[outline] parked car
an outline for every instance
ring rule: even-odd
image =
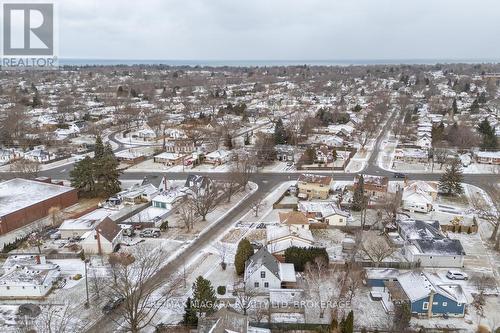
[[[454,270],[448,270],[446,277],[452,280],[468,280],[468,275],[460,271]]]
[[[143,230],[139,233],[140,237],[142,237],[146,238],[149,237],[156,238],[160,237],[161,233],[159,228],[147,228]]]
[[[55,240],[57,240],[61,238],[61,232],[57,230],[57,231],[54,232],[49,235],[50,239]]]
[[[394,173],[394,178],[396,178],[405,179],[406,177],[407,176],[403,173]]]
[[[112,299],[107,302],[103,308],[102,311],[104,314],[108,314],[118,307],[123,303],[125,299],[122,297],[117,297],[119,298]]]

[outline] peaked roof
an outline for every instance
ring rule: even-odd
[[[279,215],[280,222],[284,224],[293,225],[306,225],[310,224],[306,216],[301,212],[295,211],[291,211],[293,212],[280,212]]]
[[[440,277],[436,274],[425,272],[415,272],[411,272],[403,273],[397,277],[398,282],[405,293],[412,302],[422,299],[430,295],[431,292],[442,295],[458,303],[466,303],[467,300],[460,285],[453,283],[443,282]]]
[[[262,247],[253,255],[246,262],[245,278],[254,273],[258,269],[263,266],[267,268],[273,274],[278,278],[280,278],[280,272],[279,261],[264,247]]]
[[[101,221],[96,228],[102,236],[110,242],[112,242],[115,237],[120,233],[122,229],[112,220],[108,217],[107,217]]]
[[[332,178],[329,176],[310,174],[301,174],[298,179],[299,182],[314,183],[324,185],[330,185]]]

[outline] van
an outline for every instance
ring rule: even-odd
[[[140,232],[139,236],[145,238],[156,238],[160,237],[161,233],[159,228],[146,228]]]

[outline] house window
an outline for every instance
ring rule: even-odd
[[[343,223],[343,219],[341,217],[339,220],[339,223]]]
[[[424,302],[423,305],[422,309],[424,310],[428,310],[429,306],[429,303],[428,302]]]
[[[269,287],[269,283],[268,282],[264,282],[264,287],[267,288]]]
[[[254,285],[255,288],[258,288],[259,286],[259,282],[255,282]]]
[[[265,271],[261,271],[260,274],[261,278],[265,278]]]
[[[442,305],[444,307],[448,306],[447,305],[447,302],[443,302]]]

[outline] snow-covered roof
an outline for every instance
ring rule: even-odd
[[[19,178],[15,178],[0,183],[0,217],[35,204],[74,190],[74,189],[70,187],[46,183],[32,180],[28,180]]]
[[[279,263],[279,272],[280,280],[283,282],[296,282],[296,276],[294,266],[292,263]]]

